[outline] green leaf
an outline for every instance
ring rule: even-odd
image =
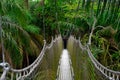
[[[24,28],[27,32],[35,34],[39,34],[40,30],[37,26],[33,25],[28,25],[25,27]]]

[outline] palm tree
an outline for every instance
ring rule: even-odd
[[[1,18],[0,19],[1,23],[0,21],[1,27],[2,35],[0,35],[2,39],[0,39],[4,41],[5,55],[5,57],[8,62],[10,62],[11,65],[16,68],[21,67],[22,67],[22,63],[23,62],[27,63],[23,66],[24,67],[28,65],[29,65],[29,59],[28,54],[33,52],[36,53],[36,48],[38,48],[37,46],[31,38],[31,37],[28,32],[32,32],[30,30],[30,26],[29,28],[25,27],[27,26],[26,17],[24,13],[24,9],[21,8],[19,4],[12,0],[6,1],[8,0],[2,0],[0,3],[1,4],[0,7],[1,8],[0,15]],[[31,48],[35,49],[35,50],[32,50]]]

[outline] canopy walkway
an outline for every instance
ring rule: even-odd
[[[8,64],[10,63],[4,62],[5,63],[0,63],[0,65],[3,69],[3,72],[0,78],[0,80],[36,80],[35,77],[40,75],[44,73],[43,69],[45,69],[47,73],[46,72],[45,76],[54,75],[54,77],[55,77],[56,75],[56,80],[116,80],[120,80],[120,72],[111,70],[105,67],[96,60],[92,53],[90,49],[90,45],[88,44],[87,43],[84,47],[82,44],[79,38],[78,40],[72,36],[69,38],[67,47],[69,52],[69,55],[67,51],[68,50],[63,50],[64,53],[62,55],[60,59],[60,54],[62,50],[62,38],[63,37],[59,36],[55,38],[55,40],[52,39],[51,44],[49,45],[46,44],[46,41],[44,41],[44,45],[42,50],[41,51],[41,52],[37,58],[32,64],[25,68],[21,69],[14,69]],[[51,80],[49,77],[49,79],[42,78],[44,77],[42,76],[37,80]],[[44,65],[45,67],[40,66],[44,64],[41,63],[45,63],[48,65]],[[54,70],[54,74],[51,74],[52,70]],[[54,64],[58,65],[60,66],[54,66]],[[55,80],[55,78],[53,78],[51,79],[54,80]],[[47,69],[45,68],[49,68],[49,70]],[[47,59],[47,60],[44,59],[48,58]],[[51,71],[50,73],[48,72]]]

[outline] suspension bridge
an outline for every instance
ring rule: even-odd
[[[3,71],[1,75],[0,80],[36,80],[38,79],[34,79],[36,75],[38,77],[44,73],[43,69],[44,69],[48,72],[43,76],[52,75],[46,68],[56,69],[54,70],[57,72],[53,74],[56,76],[56,80],[120,80],[120,72],[111,70],[107,68],[97,61],[95,57],[93,55],[90,49],[90,44],[83,45],[81,42],[80,38],[78,39],[72,36],[69,37],[67,44],[67,49],[63,49],[63,43],[62,38],[59,34],[54,40],[52,37],[51,43],[48,45],[47,46],[45,39],[44,41],[44,45],[42,50],[41,51],[41,52],[37,58],[32,64],[25,68],[21,69],[14,69],[8,64],[10,63],[4,62],[0,63],[0,65],[3,69]],[[51,64],[53,65],[47,65],[47,67],[41,67],[42,63],[46,63]],[[41,77],[37,80],[50,80]],[[89,38],[89,41],[91,41],[91,38]],[[46,57],[48,61],[45,61]],[[59,66],[54,66],[57,65]],[[56,53],[58,54],[55,54]],[[54,61],[56,62],[53,62]]]

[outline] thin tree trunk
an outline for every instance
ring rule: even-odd
[[[39,4],[40,6],[44,6],[44,0],[40,0]]]
[[[83,0],[82,2],[82,6],[84,9],[85,4],[85,0]]]
[[[78,4],[77,8],[77,12],[78,11],[80,7],[80,2],[82,1],[79,0],[77,6]]]
[[[29,9],[29,0],[24,0],[24,4],[26,9]]]

